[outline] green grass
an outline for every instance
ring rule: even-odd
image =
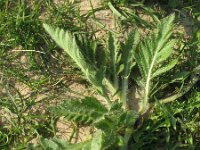
[[[57,86],[53,86],[62,77],[69,72],[78,72],[71,68],[65,69],[64,68],[67,64],[65,54],[62,53],[48,37],[44,31],[42,26],[42,22],[49,21],[49,22],[53,21],[51,17],[45,18],[45,20],[41,20],[40,17],[43,12],[41,12],[41,7],[46,7],[49,17],[57,13],[60,18],[53,18],[61,22],[64,13],[59,14],[59,8],[50,8],[49,4],[56,7],[51,1],[46,2],[40,1],[30,1],[34,4],[29,4],[23,0],[14,2],[5,0],[1,1],[0,20],[1,21],[0,28],[1,33],[0,38],[0,64],[1,82],[0,87],[3,92],[0,92],[1,110],[2,110],[1,117],[3,121],[1,124],[1,133],[2,139],[0,143],[2,149],[8,149],[15,148],[20,149],[26,146],[27,142],[41,134],[47,137],[53,134],[52,128],[49,122],[51,117],[45,113],[41,115],[41,112],[36,112],[36,110],[49,104],[53,100],[57,98],[60,92],[68,91],[65,85],[59,84]],[[40,95],[45,95],[49,95],[44,98],[40,98],[40,101],[36,101]],[[66,27],[70,28],[74,25],[66,25]],[[66,11],[71,11],[69,7]],[[28,93],[23,91],[28,89]],[[16,84],[21,85],[21,88]],[[66,23],[59,23],[63,25]],[[47,108],[41,108],[41,110]]]
[[[152,5],[147,2],[141,3],[138,1],[137,5],[131,1],[114,1],[108,6],[105,0],[102,6],[83,16],[76,5],[66,1],[65,3],[56,5],[52,0],[45,1],[41,0],[30,1],[20,0],[15,1],[7,0],[1,0],[0,3],[0,99],[0,149],[25,149],[30,141],[36,138],[42,137],[46,138],[55,137],[56,133],[55,122],[58,120],[50,114],[47,108],[65,100],[65,93],[70,91],[68,81],[78,82],[85,85],[86,87],[91,88],[90,84],[84,79],[80,79],[81,72],[68,56],[57,46],[45,31],[42,25],[44,23],[52,24],[53,26],[62,28],[78,35],[77,38],[91,42],[85,43],[80,40],[87,47],[95,47],[94,42],[98,43],[99,48],[103,47],[106,41],[106,37],[100,39],[93,34],[101,30],[107,32],[110,30],[114,33],[123,35],[124,31],[131,26],[136,26],[142,30],[151,30],[155,26],[154,21],[150,23],[138,16],[141,13],[154,17],[162,18],[171,12],[175,12],[177,17],[176,23],[178,24],[185,13],[194,21],[192,36],[186,39],[183,35],[182,31],[177,31],[174,35],[179,39],[177,42],[177,48],[180,64],[178,64],[182,70],[191,71],[193,67],[199,65],[200,61],[200,18],[199,1],[182,1],[180,7],[175,5],[173,0],[166,1],[158,5]],[[154,111],[147,119],[139,120],[140,125],[135,127],[135,134],[131,136],[130,146],[140,149],[148,149],[158,147],[163,145],[168,149],[188,149],[192,149],[200,147],[200,143],[199,139],[200,133],[200,119],[199,121],[200,98],[199,83],[191,89],[190,93],[174,102],[166,105],[161,104],[156,107]],[[110,9],[115,15],[119,28],[112,30],[103,26],[99,22],[95,17],[93,13],[105,9]],[[170,83],[171,89],[163,89],[169,91],[174,91],[175,88],[180,88],[182,84],[187,83],[187,80],[182,79],[180,83]],[[92,28],[89,23],[91,19],[98,28]],[[166,75],[170,77],[170,73],[176,73],[180,71],[176,69]],[[161,79],[162,83],[167,83],[165,75]],[[93,55],[86,52],[86,55]],[[127,7],[130,9],[123,9]]]

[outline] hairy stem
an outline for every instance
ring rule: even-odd
[[[123,103],[124,108],[125,108],[127,104],[127,100],[128,86],[128,77],[124,77],[123,79],[122,86],[121,96],[121,100]]]

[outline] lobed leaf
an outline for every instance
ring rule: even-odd
[[[119,46],[116,39],[115,39],[111,33],[109,33],[108,42],[107,46],[108,44],[109,57],[111,60],[111,74],[113,77],[113,83],[116,90],[118,89],[119,84],[118,69],[118,63],[120,58],[118,56],[119,50],[118,48]]]
[[[165,66],[156,70],[153,74],[151,78],[152,79],[162,74],[163,73],[167,72],[168,71],[174,67],[177,63],[177,60],[174,60],[172,61]]]
[[[172,54],[172,50],[175,43],[175,40],[172,40],[167,43],[166,44],[164,48],[159,52],[157,60],[157,63],[160,63],[164,61],[168,58],[170,58],[168,57]]]
[[[88,80],[94,85],[101,94],[105,94],[105,88],[102,82],[103,82],[104,78],[104,71],[97,71],[95,67],[86,60],[86,59],[81,52],[76,42],[75,37],[68,32],[66,32],[62,29],[57,28],[55,29],[52,27],[46,24],[43,24],[43,25],[45,29],[56,43],[67,52],[67,53],[75,62],[85,75]],[[98,79],[97,77],[98,75]]]
[[[101,117],[108,111],[97,99],[89,97],[84,98],[86,99],[80,100],[67,100],[58,106],[54,107],[50,107],[49,111],[56,116],[60,116],[58,117],[64,116],[67,120],[77,122],[75,123],[84,124],[90,124],[96,120],[97,119]]]
[[[128,84],[128,80],[132,69],[135,63],[134,62],[134,54],[135,50],[137,47],[140,39],[139,32],[137,28],[135,28],[129,33],[127,41],[125,43],[122,48],[123,52],[122,50],[121,62],[123,65],[123,71],[121,73],[122,80],[121,94],[120,98],[123,103],[123,104],[125,107],[127,102]]]
[[[133,55],[135,51],[135,50],[138,45],[140,39],[139,32],[137,28],[134,29],[129,33],[128,38],[125,44],[122,48],[123,49],[122,54],[122,64],[124,64],[124,71],[122,75],[122,76],[127,77],[130,75],[130,72],[132,68],[133,58],[134,60],[134,55]]]
[[[174,60],[168,63],[163,63],[172,53],[172,48],[175,42],[174,40],[169,41],[169,38],[172,32],[173,22],[175,16],[173,15],[172,15],[165,18],[159,23],[158,24],[157,29],[156,31],[151,33],[149,37],[148,37],[140,44],[139,49],[139,50],[134,53],[136,62],[138,66],[143,79],[142,80],[144,83],[144,89],[145,93],[143,99],[143,105],[140,111],[145,111],[144,108],[146,108],[148,103],[149,97],[151,90],[150,90],[152,86],[152,79],[168,71],[173,68],[176,64],[178,60]]]
[[[36,150],[34,149],[41,150],[69,150],[67,149],[74,150],[88,150],[90,147],[91,141],[87,141],[76,144],[72,144],[66,141],[59,139],[55,138],[49,139],[42,138],[41,137],[40,142],[38,145],[34,146],[30,144],[28,145],[27,150]]]

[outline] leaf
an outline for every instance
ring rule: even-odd
[[[118,58],[119,60],[118,55],[119,51],[118,48],[119,46],[116,39],[115,39],[111,33],[109,33],[108,44],[107,43],[108,47],[108,50],[110,55],[109,56],[111,60],[111,74],[113,77],[113,83],[116,90],[117,90],[119,85],[119,81],[117,69],[118,65]]]
[[[121,60],[121,64],[123,64],[124,68],[122,72],[121,71],[122,83],[121,92],[121,96],[120,98],[124,105],[125,106],[127,101],[128,85],[128,81],[130,74],[131,71],[134,63],[133,58],[134,60],[134,53],[138,45],[140,39],[139,32],[137,28],[135,28],[129,33],[128,38],[124,45],[122,47],[122,53]]]
[[[41,144],[44,150],[45,149],[51,149],[58,150],[59,148],[57,144],[52,140],[45,139],[41,139]],[[63,148],[66,146],[62,145]]]
[[[120,18],[122,19],[120,20],[123,20],[127,18],[121,13],[113,6],[111,2],[108,2],[108,6],[112,11],[114,14]]]
[[[125,65],[121,64],[118,69],[117,75],[118,74],[119,74],[124,70],[124,66]]]
[[[172,47],[174,46],[175,42],[175,40],[172,40],[168,42],[163,49],[159,52],[158,56],[157,63],[160,63],[166,60],[172,53]]]
[[[176,65],[177,61],[178,60],[174,60],[172,61],[168,64],[166,65],[168,66],[165,66],[156,70],[153,74],[151,79],[152,79],[162,74],[163,73],[167,72],[168,71],[174,67]]]
[[[120,118],[119,123],[120,124],[124,126],[133,126],[138,116],[137,114],[132,111],[125,111],[125,112],[121,114],[119,120]]]
[[[122,63],[124,66],[124,71],[122,75],[122,76],[127,77],[128,77],[132,68],[131,68],[133,61],[134,57],[134,53],[136,48],[138,45],[140,39],[139,34],[139,32],[137,28],[134,29],[129,33],[128,38],[125,44],[122,48],[123,49],[121,59],[122,59]]]
[[[101,150],[102,148],[102,144],[104,139],[103,138],[103,132],[101,130],[97,130],[95,133],[93,139],[92,137],[91,146],[91,150]]]
[[[138,50],[134,53],[136,62],[138,66],[143,79],[142,78],[145,93],[142,101],[143,105],[140,111],[141,112],[145,111],[145,108],[148,107],[148,103],[149,97],[151,91],[152,83],[153,83],[152,79],[168,71],[174,67],[177,61],[178,60],[174,60],[169,63],[163,63],[171,54],[172,53],[172,49],[174,42],[174,40],[169,40],[171,33],[172,33],[173,21],[175,17],[176,16],[172,15],[167,17],[160,21],[157,26],[157,30],[151,33],[149,37],[145,38],[144,40],[139,46],[140,49]]]
[[[173,26],[173,24],[172,24],[175,18],[175,15],[173,14],[171,15],[166,17],[162,20],[160,25],[158,26],[160,27],[158,27],[161,32],[159,33],[163,39],[162,38],[163,42],[164,42],[168,40],[169,36],[170,36],[172,31],[171,30]]]
[[[93,124],[96,128],[106,132],[110,132],[115,129],[114,128],[114,127],[116,123],[112,120],[113,119],[107,116],[105,116],[95,121]]]
[[[84,74],[89,81],[95,86],[100,93],[105,94],[105,88],[103,84],[102,83],[104,79],[104,72],[98,72],[94,66],[95,65],[90,64],[83,55],[76,42],[75,37],[68,32],[66,32],[62,29],[57,28],[55,29],[52,27],[46,24],[43,24],[43,25],[45,29],[56,43],[67,52],[67,53],[75,62]],[[98,76],[100,78],[95,78]]]
[[[59,105],[54,107],[50,107],[49,110],[53,115],[61,117],[64,116],[66,120],[73,121],[80,124],[90,124],[99,118],[100,118],[108,111],[105,106],[102,105],[97,99],[90,97],[86,97],[85,99],[79,100],[67,100],[63,102],[63,103]]]
[[[94,59],[96,59],[97,47],[97,43],[95,41],[91,40],[91,37],[87,35],[89,34],[79,34],[77,35],[76,36],[76,42],[84,57],[84,58],[90,62],[90,64],[94,64],[94,65],[96,64],[96,60]]]
[[[42,150],[88,150],[90,147],[91,141],[87,141],[76,144],[72,144],[66,141],[59,139],[55,138],[49,139],[41,138],[39,144],[34,146],[29,144],[29,147],[28,145],[27,150],[35,150],[33,149]]]
[[[163,116],[167,119],[165,120],[169,120],[170,123],[174,129],[175,131],[176,129],[176,123],[177,121],[175,117],[174,119],[174,117],[171,113],[169,109],[162,103],[161,103],[157,100],[156,99],[156,103],[160,108],[160,109],[164,114],[166,116]]]

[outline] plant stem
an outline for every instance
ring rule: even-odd
[[[127,100],[128,86],[128,77],[124,77],[123,80],[122,85],[121,98],[120,98],[123,103],[124,108],[126,108]]]
[[[129,128],[131,127],[127,128],[126,127],[124,138],[124,145],[119,149],[122,150],[128,150],[128,143],[131,136],[133,132],[133,128]]]

